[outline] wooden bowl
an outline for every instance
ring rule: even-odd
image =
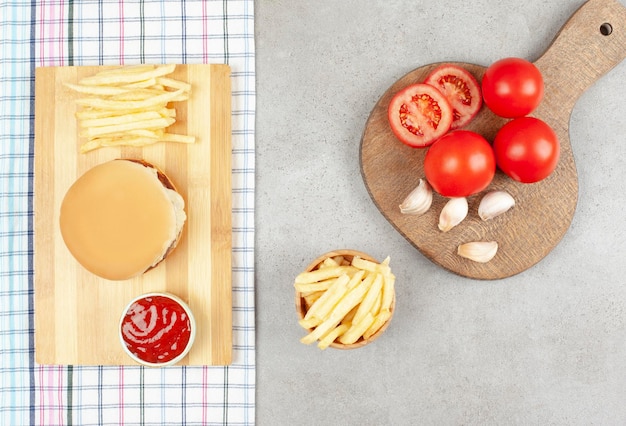
[[[347,261],[351,262],[354,257],[358,256],[364,259],[378,263],[380,262],[367,254],[356,250],[346,249],[342,249],[329,252],[322,255],[317,258],[310,263],[305,270],[306,273],[317,269],[322,262],[330,257],[343,256]],[[381,326],[377,332],[372,335],[367,339],[361,337],[355,342],[351,344],[343,344],[337,341],[331,343],[329,347],[345,350],[360,348],[374,341],[385,331],[392,319],[395,308],[395,290],[394,295],[390,308],[391,315],[387,321]],[[295,291],[295,301],[296,309],[299,319],[303,319],[307,310],[305,301],[300,292]],[[309,332],[314,330],[309,329]]]

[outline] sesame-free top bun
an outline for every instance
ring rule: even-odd
[[[142,160],[129,160],[117,159],[95,166],[78,178],[68,190],[62,202],[60,212],[60,230],[66,246],[77,261],[87,270],[103,278],[111,280],[125,280],[144,273],[158,264],[171,252],[179,241],[186,218],[183,199],[166,175],[151,164]]]

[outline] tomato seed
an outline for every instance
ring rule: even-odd
[[[451,75],[446,75],[439,80],[438,82],[444,89],[447,85],[451,86],[450,91],[454,91],[458,96],[461,102],[465,105],[471,105],[472,97],[469,88],[463,80]]]

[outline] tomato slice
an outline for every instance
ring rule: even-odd
[[[406,87],[398,92],[392,99],[388,108],[388,118],[392,131],[399,140],[409,146],[416,148],[427,147],[449,130],[453,118],[451,106],[443,94],[433,86],[427,84],[417,83]]]
[[[424,82],[435,87],[443,93],[451,105],[453,112],[453,121],[450,129],[457,129],[466,125],[474,118],[481,108],[483,101],[479,84],[474,76],[467,70],[459,66],[451,64],[444,64],[434,69],[426,78]]]

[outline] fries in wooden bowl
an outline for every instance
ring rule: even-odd
[[[380,263],[365,253],[353,250],[337,250],[322,255],[309,264],[305,271],[299,274],[294,281],[296,309],[300,319],[299,324],[309,332],[300,342],[307,344],[317,342],[319,348],[353,349],[369,344],[381,335],[390,323],[395,307],[395,278],[389,265],[389,257]]]

